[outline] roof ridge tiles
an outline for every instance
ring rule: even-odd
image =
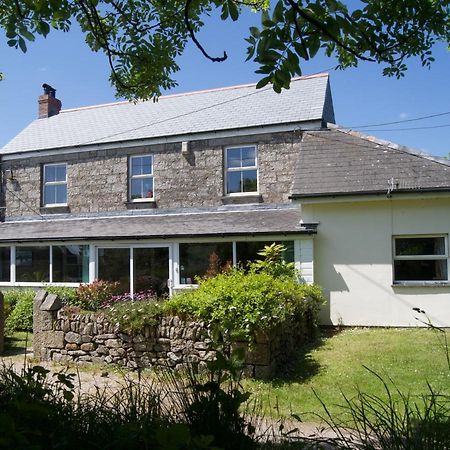
[[[364,134],[364,133],[347,128],[342,127],[336,124],[327,123],[327,128],[331,130],[340,132],[344,134],[350,135],[370,142],[376,144],[406,153],[410,155],[429,160],[433,162],[447,166],[450,166],[450,161],[440,157],[418,150],[399,144],[373,136]]]

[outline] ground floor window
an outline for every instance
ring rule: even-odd
[[[89,246],[85,245],[52,245],[52,271],[53,275],[52,280],[54,282],[63,282],[76,283],[78,282],[89,283]]]
[[[402,236],[400,237],[394,237],[394,282],[437,282],[448,281],[448,242],[446,236]]]
[[[185,286],[196,284],[199,277],[212,276],[233,265],[240,265],[244,267],[251,261],[262,258],[258,254],[264,247],[274,242],[282,244],[286,247],[283,257],[286,262],[294,262],[294,241],[269,240],[259,241],[217,241],[200,242],[155,242],[123,243],[103,242],[79,243],[57,242],[45,245],[34,244],[5,246],[0,247],[0,283],[34,285],[54,283],[76,286],[81,283],[88,283],[98,279],[120,283],[120,291],[134,293],[152,290],[159,296],[171,293],[172,289],[176,289]]]
[[[16,269],[16,281],[21,282],[50,282],[50,246],[28,246],[26,247],[16,247],[16,257],[15,261]]]
[[[152,290],[159,296],[164,295],[169,293],[168,281],[170,277],[169,274],[169,247],[152,247],[148,248],[133,248],[133,278],[134,276],[133,293]]]
[[[130,248],[98,248],[98,260],[97,258],[98,265],[97,267],[98,279],[108,281],[120,282],[120,292],[130,292]]]
[[[9,282],[10,280],[10,254],[11,252],[10,247],[0,247],[0,281],[3,282]]]
[[[242,242],[236,242],[236,259],[238,263],[244,266],[250,262],[263,258],[257,254],[266,246],[270,245],[274,243],[274,241],[244,241]],[[282,244],[286,249],[283,253],[283,260],[287,262],[294,262],[294,241],[275,241],[276,244]]]
[[[233,246],[232,242],[226,242],[222,243],[184,243],[179,245],[180,253],[180,284],[191,284],[196,283],[196,278],[208,275],[212,276],[220,272],[228,266],[232,266],[233,262]]]

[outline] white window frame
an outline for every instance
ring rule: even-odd
[[[244,144],[246,145],[231,146],[225,148],[224,163],[224,171],[225,175],[224,184],[224,191],[226,196],[238,196],[259,195],[259,180],[258,157],[258,148],[256,144]],[[257,186],[256,191],[247,192],[229,193],[227,188],[228,186],[228,174],[234,172],[254,171],[256,169],[256,176]],[[228,168],[227,165],[227,159],[228,150],[235,149],[250,148],[248,147],[253,147],[255,150],[255,166],[238,167]]]
[[[431,285],[448,284],[450,280],[450,267],[449,254],[448,235],[444,234],[422,234],[420,235],[397,235],[393,236],[392,245],[393,264],[392,267],[392,277],[394,285]],[[395,261],[400,261],[402,260],[413,260],[417,261],[424,260],[443,260],[447,261],[447,278],[444,280],[397,280],[395,277]],[[396,255],[396,239],[413,239],[415,238],[444,238],[445,251],[445,255]]]
[[[67,163],[51,163],[43,165],[43,169],[42,176],[43,176],[42,183],[43,188],[42,197],[42,205],[45,207],[52,207],[67,206],[68,202],[68,192]],[[66,188],[66,201],[59,203],[45,203],[45,190],[47,186],[56,186],[59,185],[64,185]],[[64,166],[65,170],[65,181],[56,181],[46,182],[46,169],[52,166]]]
[[[129,156],[129,165],[128,170],[129,174],[128,179],[128,183],[129,201],[138,203],[141,202],[155,202],[155,191],[154,168],[154,154],[146,154],[144,155],[137,155]],[[131,188],[132,184],[132,180],[141,179],[145,179],[151,177],[153,186],[153,197],[149,198],[142,198],[132,199],[132,192]],[[142,158],[151,157],[151,173],[147,174],[137,175],[132,175],[132,163],[133,159]]]

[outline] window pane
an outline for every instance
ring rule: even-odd
[[[240,167],[241,167],[241,149],[239,148],[236,148],[232,149],[227,149],[226,153],[227,157],[226,166],[227,168]]]
[[[16,281],[21,282],[49,282],[49,267],[50,263],[49,246],[34,246],[32,247],[16,247]]]
[[[242,149],[242,167],[255,166],[255,147],[246,147]]]
[[[196,283],[195,278],[203,276],[208,272],[211,275],[221,272],[223,269],[232,264],[232,243],[229,242],[225,243],[198,243],[180,244],[180,284],[187,284]]]
[[[56,185],[55,188],[55,194],[56,198],[54,203],[60,204],[64,204],[67,203],[67,186],[68,185],[65,184],[61,185]]]
[[[237,262],[242,265],[245,266],[250,262],[261,259],[263,257],[257,254],[266,246],[273,244],[273,241],[254,241],[252,242],[236,242]],[[286,247],[286,251],[282,255],[283,260],[287,262],[294,262],[294,241],[277,241],[274,243],[284,245]]]
[[[132,157],[131,160],[131,175],[134,176],[150,174],[152,174],[152,157],[150,156],[144,156],[142,157]]]
[[[238,171],[236,172],[228,172],[227,177],[227,193],[237,193],[241,192],[241,176],[242,172]]]
[[[242,192],[257,192],[257,171],[255,170],[251,170],[249,171],[243,171],[242,174]]]
[[[440,260],[398,260],[394,261],[394,277],[395,281],[445,281],[448,279],[447,264],[447,260],[442,259]]]
[[[45,182],[54,182],[56,179],[56,173],[55,166],[44,166],[44,178]]]
[[[44,205],[53,204],[56,202],[56,187],[55,185],[51,185],[49,186],[45,186],[44,193]]]
[[[445,237],[418,237],[416,238],[396,238],[395,241],[396,256],[417,255],[445,255]]]
[[[140,178],[138,179],[133,179],[131,182],[131,199],[149,198],[153,198],[153,178]]]
[[[89,247],[86,245],[68,245],[66,246],[52,246],[52,253],[53,259],[52,263],[53,273],[53,282],[89,282]]]
[[[135,248],[133,252],[134,280],[134,293],[149,290],[153,290],[160,296],[168,293],[168,288],[167,281],[169,277],[169,250],[166,246],[159,248]]]
[[[61,181],[65,182],[66,180],[66,165],[64,164],[61,165],[53,166],[55,170],[55,181]]]
[[[128,248],[98,248],[98,279],[109,281],[115,281],[120,283],[120,291],[125,292],[130,292],[130,252]]]
[[[0,281],[5,282],[9,282],[10,280],[10,247],[0,247]]]

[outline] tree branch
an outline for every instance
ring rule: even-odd
[[[197,47],[206,58],[214,62],[222,62],[226,60],[228,56],[226,52],[224,51],[223,57],[211,57],[205,50],[196,37],[194,31],[191,26],[189,18],[189,11],[191,4],[193,0],[186,0],[184,11],[184,19],[185,25],[189,33],[192,40]]]
[[[298,15],[312,25],[330,39],[337,45],[344,50],[361,60],[372,62],[376,62],[376,59],[366,57],[362,55],[343,42],[336,36],[335,36],[329,31],[325,25],[324,25],[318,20],[307,13],[293,0],[287,0],[287,1]]]

